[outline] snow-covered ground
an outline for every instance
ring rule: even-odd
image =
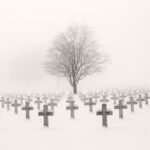
[[[96,116],[96,110],[100,109],[102,104],[98,104],[95,108],[93,113],[89,113],[88,106],[83,106],[83,104],[78,101],[77,102],[79,106],[79,110],[76,110],[75,114],[76,118],[75,120],[70,119],[70,112],[64,108],[68,105],[63,99],[56,108],[55,115],[49,117],[49,128],[43,128],[43,118],[36,115],[39,113],[36,109],[36,105],[34,106],[35,110],[31,112],[31,119],[26,121],[25,116],[25,112],[19,109],[19,114],[17,115],[14,114],[13,107],[10,112],[5,109],[0,108],[0,149],[3,150],[61,150],[59,149],[68,150],[118,150],[150,150],[150,105],[146,105],[144,104],[142,109],[139,109],[137,104],[135,107],[135,113],[131,113],[129,108],[124,111],[124,119],[118,119],[118,110],[114,110],[110,104],[109,108],[113,110],[113,115],[108,117],[108,128],[103,128],[101,120],[102,120],[101,116]]]

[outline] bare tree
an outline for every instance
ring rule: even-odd
[[[77,93],[77,86],[80,80],[87,76],[97,72],[102,72],[105,63],[108,59],[107,58],[103,53],[99,51],[99,45],[95,39],[92,32],[89,27],[85,26],[75,26],[73,25],[68,28],[66,32],[58,34],[58,35],[54,41],[53,40],[52,46],[49,50],[47,57],[48,58],[45,64],[46,71],[51,74],[60,77],[65,77],[73,88],[74,95],[75,94]]]

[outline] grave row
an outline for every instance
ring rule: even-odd
[[[55,106],[57,106],[60,101],[60,100],[62,97],[62,95],[58,95],[52,96],[54,97],[45,94],[40,96],[22,95],[12,96],[8,95],[6,96],[2,96],[0,99],[1,107],[4,108],[5,108],[5,104],[7,106],[7,110],[10,111],[10,108],[14,108],[14,113],[17,114],[18,114],[18,111],[19,107],[22,107],[21,110],[26,112],[25,113],[26,119],[30,119],[30,111],[35,109],[34,108],[34,107],[30,105],[32,103],[37,105],[38,113],[39,116],[43,116],[44,118],[44,126],[48,126],[48,116],[50,116],[54,115],[54,110]],[[43,106],[43,110],[41,112],[41,105]],[[48,107],[50,107],[50,111],[49,112]]]
[[[109,100],[113,100],[114,106],[115,104],[114,109],[118,109],[119,111],[119,118],[123,119],[123,110],[128,108],[127,105],[130,105],[130,108],[131,112],[134,112],[134,105],[138,104],[139,102],[139,108],[142,108],[142,105],[145,100],[145,104],[148,105],[149,101],[148,101],[150,98],[149,94],[149,90],[137,90],[139,91],[119,92],[121,91],[114,93],[114,92],[109,95],[108,92],[98,93],[93,93],[95,94],[90,93],[86,94],[80,93],[80,98],[81,98],[84,105],[88,105],[89,107],[89,111],[92,112],[93,112],[93,107],[98,101],[102,103],[102,109],[96,112],[97,115],[101,115],[102,117],[102,125],[105,127],[107,127],[107,115],[113,115],[113,111],[108,109],[107,108],[107,103],[112,101]],[[125,102],[125,98],[126,100],[128,97],[129,101]],[[117,104],[118,102],[118,106]]]
[[[127,105],[130,105],[131,112],[134,112],[134,105],[135,105],[139,103],[139,107],[142,108],[142,102],[145,102],[148,106],[148,100],[150,99],[148,90],[137,90],[139,91],[113,92],[112,93],[106,92],[101,93],[87,94],[79,93],[79,96],[81,100],[85,106],[89,106],[89,110],[92,114],[93,108],[98,102],[102,103],[102,109],[97,111],[96,110],[96,115],[101,115],[102,117],[102,125],[107,128],[107,116],[109,115],[113,115],[113,111],[108,109],[107,108],[107,103],[113,102],[114,105],[114,109],[118,109],[119,111],[119,118],[123,119],[123,110],[128,108]],[[35,109],[34,108],[34,107],[29,104],[32,102],[37,105],[37,109],[39,110],[38,114],[39,116],[43,116],[44,120],[44,126],[49,126],[48,122],[48,116],[53,116],[54,114],[54,109],[56,105],[57,107],[59,102],[62,97],[62,95],[52,96],[45,95],[39,96],[33,96],[29,95],[27,96],[12,96],[14,97],[8,96],[2,96],[0,99],[1,105],[3,109],[7,104],[7,110],[10,110],[11,107],[14,107],[14,110],[15,114],[18,114],[18,108],[22,106],[22,110],[26,112],[26,118],[30,120],[30,111]],[[75,110],[79,109],[79,108],[76,104],[75,106],[75,101],[73,95],[69,95],[66,102],[69,104],[66,108],[66,110],[69,110],[71,118],[74,119],[75,117]],[[41,110],[41,103],[43,107],[43,108],[42,112]],[[128,101],[125,100],[129,99],[128,100]],[[49,109],[50,106],[50,111]]]

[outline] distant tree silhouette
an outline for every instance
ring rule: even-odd
[[[77,92],[77,86],[80,80],[87,76],[97,72],[102,72],[104,65],[108,60],[108,59],[107,55],[106,55],[100,51],[99,50],[100,47],[98,43],[95,39],[93,35],[93,33],[89,27],[85,26],[82,26],[75,25],[71,26],[63,33],[58,34],[52,44],[51,48],[49,49],[46,62],[44,63],[46,70],[49,74],[55,75],[59,77],[65,77],[73,88],[73,93],[76,94]]]

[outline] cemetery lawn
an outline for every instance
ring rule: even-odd
[[[79,110],[75,110],[75,119],[70,119],[70,112],[66,109],[67,103],[63,100],[55,109],[54,116],[49,116],[49,128],[43,126],[43,117],[39,117],[35,106],[34,105],[35,110],[30,112],[30,120],[25,120],[25,112],[20,109],[19,107],[18,114],[14,114],[13,108],[9,111],[6,110],[6,108],[0,108],[0,149],[3,150],[150,150],[150,105],[143,104],[143,108],[141,109],[137,106],[135,106],[135,112],[131,113],[129,105],[128,109],[124,110],[124,119],[119,119],[118,110],[113,109],[114,105],[108,104],[107,107],[114,111],[112,116],[108,116],[108,128],[102,127],[102,117],[96,115],[96,111],[101,108],[100,102],[97,106],[93,106],[93,113],[90,113],[88,108],[78,101],[75,103],[79,106]]]

